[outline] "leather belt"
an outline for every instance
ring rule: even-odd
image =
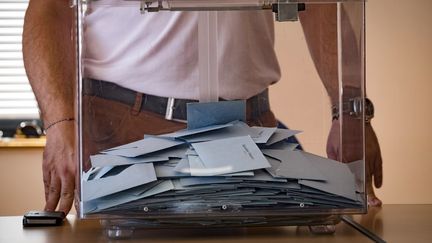
[[[185,122],[187,119],[187,113],[186,109],[187,103],[198,102],[197,100],[181,99],[151,95],[147,94],[142,94],[142,98],[140,107],[140,111],[144,110],[162,115],[167,119]],[[84,79],[83,95],[96,96],[102,98],[119,102],[133,107],[135,105],[138,92],[125,88],[113,83],[105,81],[92,79]],[[268,88],[264,90],[264,91],[248,99],[247,100],[247,107],[249,116],[248,119],[252,119],[257,117],[269,110]]]

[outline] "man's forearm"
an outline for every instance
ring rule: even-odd
[[[306,10],[300,13],[300,19],[309,51],[319,76],[330,97],[332,104],[336,104],[338,100],[338,68],[337,27],[337,11],[336,4],[311,4],[306,6]]]
[[[69,7],[69,0],[31,0],[25,18],[23,37],[23,53],[26,72],[40,108],[43,121],[47,124],[57,121],[61,119],[74,117],[75,71],[74,10]]]
[[[342,78],[344,87],[351,87],[346,89],[344,96],[351,97],[360,95],[361,83],[360,81],[362,69],[360,51],[355,31],[344,6],[338,9],[336,4],[309,4],[304,12],[300,12],[300,19],[311,56],[321,80],[327,91],[333,105],[339,104],[339,78]],[[338,40],[338,11],[340,11],[340,32],[341,40]],[[349,9],[359,10],[354,5],[350,5]],[[340,49],[337,47],[340,43]]]

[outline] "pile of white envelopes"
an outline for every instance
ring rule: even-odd
[[[300,131],[275,128],[251,127],[240,121],[235,121],[224,124],[208,126],[155,136],[145,135],[144,139],[103,151],[90,157],[92,168],[81,177],[82,213],[149,212],[162,213],[177,212],[210,212],[218,210],[263,210],[301,208],[329,209],[338,208],[358,208],[363,206],[362,190],[356,183],[355,177],[347,164],[318,156],[296,149],[297,144],[287,143],[286,139]]]

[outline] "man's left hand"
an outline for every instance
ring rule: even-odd
[[[341,153],[340,142],[340,124],[339,120],[334,120],[331,127],[327,142],[327,154],[329,158],[343,162],[350,162],[362,159],[362,149],[361,132],[359,128],[359,120],[349,117],[344,117],[343,138],[343,147],[344,145],[343,153]],[[370,123],[365,123],[365,146],[366,156],[365,160],[366,174],[366,188],[368,200],[368,205],[373,206],[381,206],[382,204],[381,200],[375,195],[373,188],[372,181],[373,181],[376,188],[382,187],[383,175],[381,151],[377,137]]]

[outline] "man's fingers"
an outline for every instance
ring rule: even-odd
[[[45,197],[45,201],[49,200],[48,199],[49,191],[49,187],[51,183],[50,184],[51,180],[51,174],[49,170],[43,170],[43,179],[44,187]]]
[[[336,120],[334,120],[327,139],[327,145],[326,147],[327,157],[331,159],[341,161],[341,157],[339,153],[339,141],[340,135],[339,126],[339,122]]]
[[[61,182],[59,177],[57,177],[56,173],[51,173],[51,177],[50,184],[48,188],[48,193],[45,208],[46,211],[55,211],[60,197],[61,187]]]
[[[366,180],[365,182],[366,186],[365,184],[368,194],[371,190],[372,188],[373,190],[372,185],[372,176],[369,174],[370,175],[366,174],[365,180]]]
[[[376,188],[380,188],[382,186],[383,178],[383,174],[382,159],[380,150],[378,150],[374,164],[374,184]]]
[[[337,158],[338,156],[336,150],[332,147],[328,148],[327,149],[327,154],[328,158],[335,160],[339,159]]]
[[[62,181],[60,197],[59,210],[59,211],[63,211],[66,214],[68,214],[72,206],[74,199],[74,185],[75,181],[73,176],[69,175],[66,175],[62,177]]]

